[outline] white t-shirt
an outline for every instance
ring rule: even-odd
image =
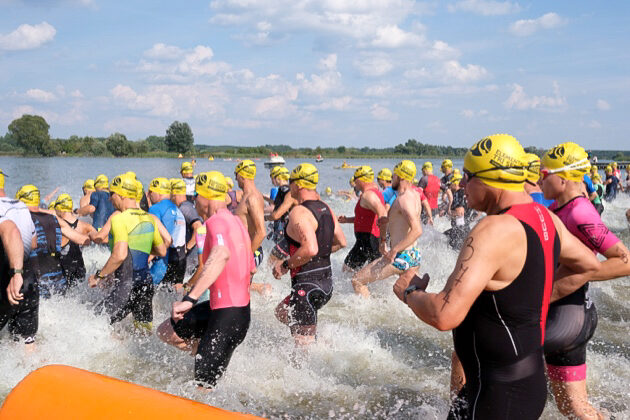
[[[186,185],[186,195],[189,196],[194,196],[195,194],[195,179],[194,177],[192,178],[182,178],[184,181]]]
[[[31,250],[32,239],[35,233],[35,228],[29,211],[25,204],[20,201],[6,197],[0,197],[0,224],[8,220],[12,221],[17,227],[20,233],[23,243],[24,251],[24,255],[27,256],[30,254]]]

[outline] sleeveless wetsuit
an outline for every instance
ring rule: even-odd
[[[466,375],[466,383],[452,409],[449,418],[483,419],[538,419],[544,408],[547,394],[543,358],[543,342],[545,334],[545,324],[554,274],[560,250],[560,243],[551,217],[543,206],[536,203],[529,203],[511,207],[507,213],[518,219],[523,227],[527,240],[527,255],[521,272],[508,287],[495,292],[483,291],[475,301],[464,320],[453,332],[456,353],[461,361]]]
[[[153,315],[152,300],[154,291],[152,279],[148,266],[148,258],[153,247],[163,243],[153,217],[140,209],[128,209],[123,212],[113,216],[111,222],[111,230],[114,246],[120,242],[126,242],[128,249],[127,256],[121,265],[114,273],[114,283],[112,289],[101,305],[110,317],[110,322],[114,323],[122,320],[131,312],[135,321],[142,323],[152,323]]]
[[[275,257],[279,259],[285,259],[289,257],[289,246],[284,234],[288,220],[289,210],[286,213],[282,215],[280,219],[276,220],[273,224],[272,241],[276,243],[271,253]],[[274,202],[274,208],[281,206],[287,194],[290,194],[290,187],[287,185],[278,186]]]
[[[13,200],[6,197],[0,197],[0,224],[8,220],[12,221],[18,228],[23,243],[19,245],[24,248],[23,263],[23,285],[20,290],[24,298],[16,305],[9,304],[7,290],[10,281],[9,272],[10,266],[7,254],[2,241],[0,239],[0,331],[8,324],[8,330],[14,338],[20,337],[27,343],[32,342],[38,329],[39,290],[32,265],[29,259],[31,251],[31,241],[35,232],[35,228],[29,211],[25,204],[17,200]]]
[[[195,179],[196,178],[193,177],[189,178],[182,178],[184,181],[186,185],[186,200],[194,204],[196,192],[195,189]]]
[[[76,283],[85,280],[86,270],[80,245],[69,240],[61,249],[61,264],[65,278],[68,283],[68,287],[73,287]],[[76,230],[79,222],[77,218],[73,223],[66,221],[71,228]]]
[[[572,381],[578,381],[586,379],[586,347],[588,342],[593,335],[597,324],[597,314],[596,309],[588,294],[588,283],[575,292],[551,304],[547,324],[547,334],[545,344],[545,355],[550,379],[567,382]],[[578,196],[560,207],[555,202],[550,208],[560,218],[570,232],[595,253],[604,253],[620,241],[613,233],[611,233],[602,221],[597,211],[586,197]]]
[[[334,221],[329,207],[323,202],[319,200],[309,200],[300,204],[311,212],[317,221],[316,235],[318,246],[318,253],[306,264],[291,270],[291,294],[285,298],[284,302],[289,308],[290,321],[289,326],[292,333],[300,334],[300,326],[317,326],[317,311],[323,307],[331,298],[333,289],[332,273],[330,257],[334,236]],[[293,255],[300,246],[300,242],[295,241],[285,230],[285,235],[290,247],[290,255]]]
[[[361,206],[361,196],[358,200],[354,210],[354,231],[356,242],[344,260],[344,264],[353,270],[358,270],[364,265],[373,261],[381,256],[379,250],[380,234],[380,230],[378,226],[378,217],[374,212]],[[364,190],[363,195],[368,191],[372,191],[376,193],[381,203],[385,204],[383,194],[376,187]]]
[[[463,247],[464,242],[471,230],[470,227],[470,218],[471,212],[469,207],[468,207],[464,189],[461,188],[453,193],[453,200],[450,207],[451,212],[453,212],[460,207],[464,209],[464,215],[463,217],[451,220],[451,228],[443,233],[449,238],[448,244],[454,249],[459,250]]]
[[[40,292],[40,297],[44,298],[48,298],[54,293],[65,293],[68,285],[63,273],[61,265],[61,244],[62,238],[61,229],[55,216],[46,213],[36,212],[31,212],[31,217],[35,226],[35,230],[37,238],[37,247],[31,251],[30,261],[36,269]]]
[[[254,266],[249,235],[241,220],[226,209],[221,209],[205,222],[205,242],[203,246],[203,261],[207,260],[213,247],[224,246],[230,250],[230,257],[218,278],[209,288],[210,302],[200,302],[184,315],[184,318],[176,323],[171,319],[171,324],[178,337],[185,339],[200,338],[195,364],[195,380],[206,386],[213,387],[226,369],[234,350],[244,339],[248,331],[250,320],[249,292],[250,274]]]

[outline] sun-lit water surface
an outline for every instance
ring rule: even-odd
[[[266,264],[256,275],[256,281],[270,282],[274,289],[269,297],[252,296],[252,322],[246,340],[236,350],[226,373],[213,394],[199,394],[192,383],[193,358],[160,342],[156,337],[139,338],[127,333],[131,323],[125,319],[122,331],[113,331],[105,318],[93,315],[90,305],[99,299],[98,292],[83,284],[67,296],[41,302],[37,349],[31,354],[24,353],[23,346],[9,340],[6,331],[0,333],[0,397],[4,398],[25,375],[43,365],[55,363],[65,364],[112,376],[220,407],[269,417],[304,418],[445,418],[448,408],[449,361],[452,346],[451,334],[437,331],[418,320],[391,292],[393,278],[371,286],[372,299],[366,300],[353,295],[348,276],[340,271],[347,249],[332,256],[335,278],[333,299],[320,311],[317,343],[306,354],[296,355],[289,330],[274,319],[273,309],[289,290],[289,279],[275,280]],[[591,402],[621,418],[630,418],[628,391],[630,384],[629,357],[630,308],[628,304],[630,280],[625,278],[592,285],[591,290],[599,312],[599,324],[588,351],[588,384]],[[58,187],[78,201],[84,179],[104,173],[111,177],[132,169],[144,183],[157,176],[177,177],[181,159],[60,158],[38,159],[0,157],[0,168],[7,174],[6,193],[11,196],[24,183],[35,183],[45,195]],[[423,254],[423,270],[431,275],[430,291],[438,291],[442,288],[455,263],[456,253],[449,249],[441,233],[450,226],[445,219],[437,219],[435,227],[426,228],[419,244]],[[623,195],[616,202],[607,206],[603,220],[629,246],[630,236],[624,213],[630,206],[629,196]],[[352,171],[335,169],[342,161],[328,160],[319,165],[321,190],[328,186],[335,190],[347,188]],[[160,290],[154,300],[155,324],[167,318],[174,295]],[[93,272],[104,264],[109,254],[102,249],[93,246],[83,250],[88,272]],[[236,162],[199,160],[196,171],[219,170],[231,176]],[[351,215],[355,203],[333,198],[330,202],[335,213]],[[348,160],[348,164],[371,164],[376,171],[396,164],[395,160]],[[261,160],[256,184],[267,193],[271,185]],[[561,418],[550,397],[542,418]],[[350,245],[354,242],[351,225],[343,225]],[[299,160],[288,160],[287,166],[293,168]],[[266,241],[264,246],[267,251],[272,245]],[[439,161],[433,160],[437,172]]]

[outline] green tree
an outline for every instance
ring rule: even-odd
[[[164,136],[159,136],[151,135],[145,139],[145,143],[146,142],[149,149],[149,151],[167,151],[165,140]]]
[[[51,142],[49,131],[50,127],[43,117],[36,115],[30,115],[26,114],[21,117],[12,121],[8,128],[8,133],[18,146],[22,147],[27,154],[36,154],[48,156],[55,154],[56,147],[50,144]]]
[[[132,146],[124,134],[118,133],[114,133],[107,138],[106,143],[106,147],[113,155],[117,157],[126,156],[130,154],[132,150]]]
[[[345,153],[346,149],[346,147],[344,146],[338,146],[340,147],[336,147],[338,148],[336,149],[338,153],[343,154],[341,153]]]
[[[192,131],[188,123],[184,122],[174,121],[169,127],[166,132],[165,143],[168,151],[172,152],[183,153],[189,152],[193,149],[194,139]]]

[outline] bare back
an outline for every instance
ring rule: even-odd
[[[391,246],[394,246],[403,240],[411,228],[411,220],[416,219],[419,224],[422,207],[420,196],[414,189],[410,188],[400,195],[399,195],[390,209],[388,215],[388,231],[390,236]],[[414,243],[405,249],[409,249],[416,245]]]
[[[252,249],[256,250],[259,248],[265,235],[264,218],[264,200],[262,195],[255,187],[253,189],[243,192],[243,196],[238,205],[235,211],[235,215],[239,217],[243,223],[247,228],[252,244]]]

